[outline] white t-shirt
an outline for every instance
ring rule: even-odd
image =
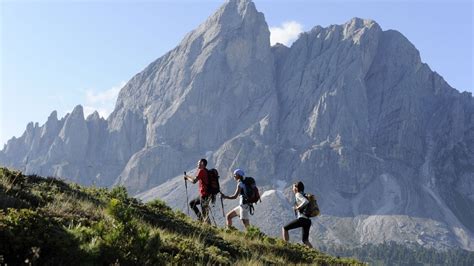
[[[301,192],[297,192],[295,195],[296,203],[297,206],[303,206],[299,209],[303,209],[305,205],[307,205],[309,202],[307,198],[305,197],[304,196]],[[298,210],[297,211],[297,218],[303,217],[304,218],[309,218],[303,214]],[[304,205],[301,205],[302,204]]]

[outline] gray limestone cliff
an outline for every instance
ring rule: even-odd
[[[278,235],[283,220],[291,219],[289,186],[297,180],[302,180],[310,192],[317,194],[324,215],[314,220],[313,239],[322,243],[355,244],[393,240],[439,248],[458,247],[474,250],[474,116],[474,101],[470,93],[460,93],[422,62],[418,50],[399,32],[392,30],[383,31],[375,21],[355,18],[342,25],[318,26],[300,35],[290,48],[282,45],[270,46],[268,26],[262,13],[257,11],[253,2],[246,0],[229,0],[196,29],[187,34],[179,45],[152,63],[130,80],[121,90],[113,113],[105,120],[95,113],[85,119],[80,105],[60,121],[54,111],[43,126],[30,123],[22,137],[11,139],[0,153],[0,164],[33,173],[64,177],[76,182],[104,186],[125,185],[130,192],[145,200],[160,197],[175,207],[184,209],[182,171],[192,171],[198,158],[208,158],[210,166],[219,169],[224,192],[232,192],[235,184],[230,175],[232,169],[239,167],[255,178],[266,194],[262,203],[256,210],[256,224],[269,234]]]

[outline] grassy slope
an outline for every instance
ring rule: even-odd
[[[279,239],[266,237],[255,227],[245,233],[234,230],[227,230],[195,222],[180,212],[174,211],[158,200],[150,203],[144,204],[133,198],[129,198],[125,190],[119,187],[112,190],[97,188],[88,188],[73,184],[68,184],[58,179],[29,176],[0,167],[0,263],[17,264],[25,261],[42,264],[109,264],[117,262],[123,265],[138,264],[246,264],[324,264],[348,265],[361,264],[356,260],[335,258],[298,244],[285,243]]]

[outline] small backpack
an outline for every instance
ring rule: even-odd
[[[319,215],[320,213],[319,207],[317,203],[316,198],[313,194],[306,193],[305,195],[304,193],[305,198],[307,198],[309,202],[302,212],[305,216],[310,217],[315,217]]]
[[[243,179],[244,187],[243,195],[244,197],[244,204],[251,204],[255,203],[260,200],[260,196],[259,191],[256,185],[255,179],[252,177],[245,177],[244,181]]]
[[[218,171],[214,168],[213,169],[207,170],[208,177],[208,181],[206,186],[206,190],[210,195],[214,196],[218,193],[220,192],[219,175]]]

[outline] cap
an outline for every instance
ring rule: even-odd
[[[240,169],[235,169],[237,170],[234,170],[233,174],[236,175],[238,175],[244,177],[245,175],[244,171]]]

